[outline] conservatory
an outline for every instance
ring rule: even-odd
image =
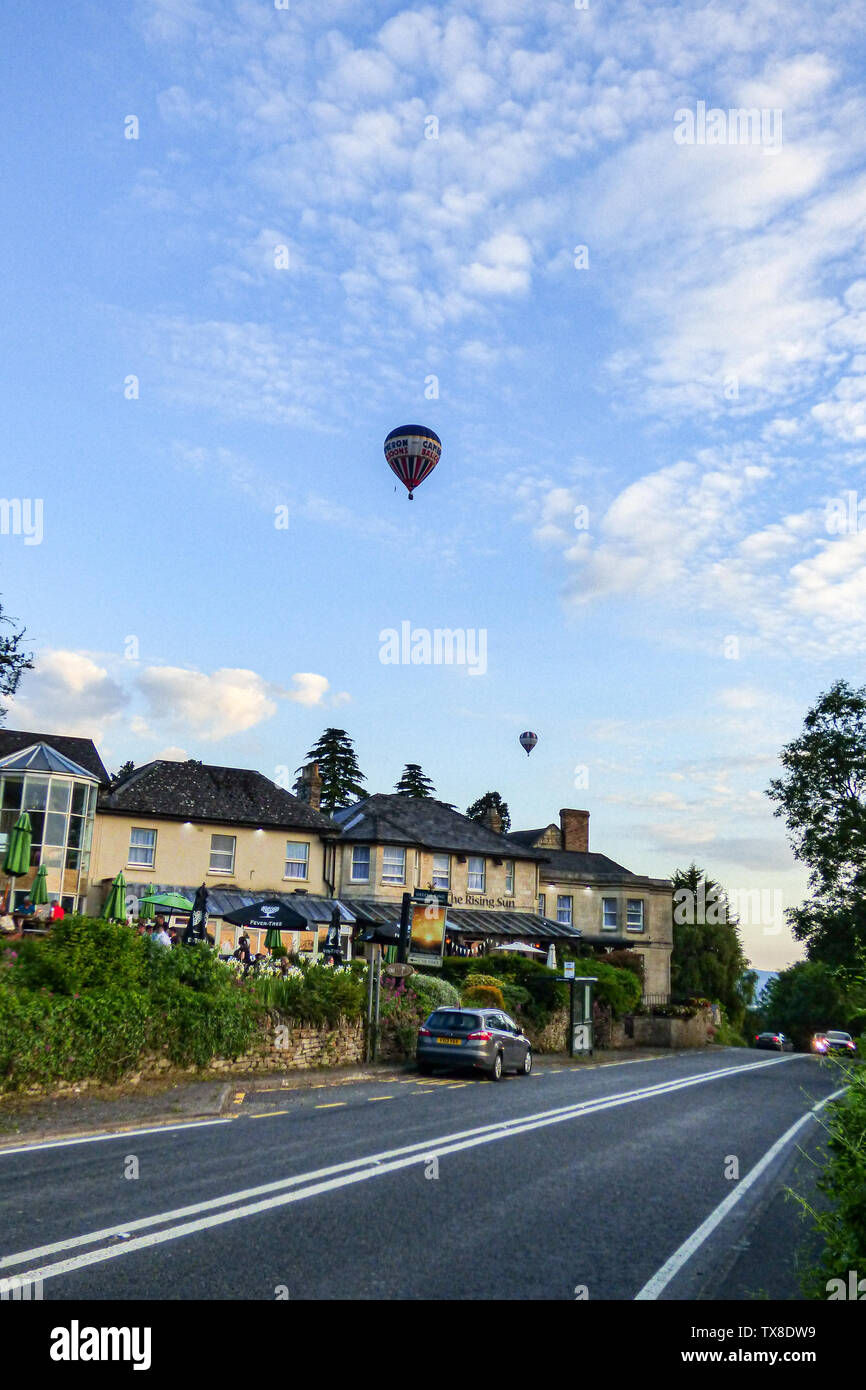
[[[50,901],[59,900],[66,911],[77,911],[86,898],[91,844],[99,780],[92,773],[45,743],[36,743],[0,759],[0,863],[5,853],[11,829],[22,812],[27,812],[32,828],[30,872],[15,880],[11,906],[16,908],[26,899],[40,865],[45,865],[47,890]]]

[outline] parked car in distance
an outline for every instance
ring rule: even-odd
[[[850,1034],[846,1032],[835,1030],[816,1033],[811,1040],[811,1050],[816,1053],[825,1054],[836,1052],[854,1056],[857,1052],[857,1046]]]
[[[506,1070],[526,1075],[532,1071],[532,1052],[529,1040],[510,1016],[497,1009],[464,1009],[443,1007],[434,1011],[419,1029],[416,1058],[419,1071],[428,1074],[435,1066],[468,1068],[487,1072],[492,1080],[499,1081]]]
[[[768,1031],[755,1036],[755,1047],[762,1048],[783,1052],[794,1050],[793,1041],[781,1032],[775,1031]]]

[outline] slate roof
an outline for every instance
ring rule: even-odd
[[[672,888],[670,880],[652,878],[636,874],[604,855],[593,852],[569,851],[540,847],[535,853],[545,861],[541,873],[541,891],[544,891],[544,879],[547,874],[552,881],[575,880],[611,884],[622,883],[645,887]],[[549,827],[536,830],[512,832],[506,838],[522,846],[531,846]]]
[[[549,830],[551,826],[547,826],[538,829],[530,830],[508,832],[508,838],[518,843],[527,848],[531,848],[535,846],[537,840]]]
[[[99,813],[133,814],[185,821],[203,821],[277,828],[301,828],[331,836],[337,835],[337,827],[328,817],[275,784],[262,774],[254,770],[205,765],[190,761],[157,760],[135,770],[116,787],[100,796],[98,806]]]
[[[515,845],[506,836],[497,834],[481,823],[472,820],[433,798],[419,798],[397,795],[376,794],[334,813],[334,819],[342,829],[342,840],[417,846],[435,850],[538,861],[541,852]]]
[[[78,765],[103,784],[108,784],[109,777],[92,740],[86,738],[46,733],[12,730],[4,728],[0,730],[0,759],[40,743],[45,744]]]
[[[636,874],[602,854],[591,852],[565,851],[548,849],[543,851],[546,863],[541,872],[542,880],[547,872],[553,880],[568,878],[585,879],[601,882],[622,882],[647,884],[664,881],[648,879]]]

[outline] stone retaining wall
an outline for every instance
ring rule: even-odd
[[[635,1015],[633,1019],[633,1040],[635,1046],[661,1048],[694,1048],[706,1046],[708,1041],[708,1028],[712,1022],[711,1010],[703,1010],[690,1020],[649,1016]]]

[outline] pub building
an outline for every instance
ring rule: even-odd
[[[191,902],[202,882],[208,887],[209,931],[218,947],[235,949],[243,929],[224,921],[227,914],[268,897],[292,906],[298,926],[281,934],[286,949],[318,958],[335,911],[339,914],[343,959],[369,954],[375,940],[392,956],[404,893],[447,893],[446,950],[467,954],[518,943],[547,951],[552,943],[586,946],[596,953],[627,947],[644,957],[645,993],[657,999],[669,996],[672,940],[672,886],[669,880],[641,877],[588,846],[588,811],[563,808],[558,825],[504,834],[495,810],[477,823],[436,799],[376,793],[329,817],[320,809],[321,781],[316,763],[304,766],[295,796],[255,770],[157,758],[111,784],[91,740],[2,729],[0,739],[0,846],[23,808],[35,826],[30,876],[15,883],[15,902],[22,902],[41,862],[47,863],[50,898],[59,898],[68,910],[100,914],[117,872],[123,871],[131,917],[147,895],[174,893]],[[265,930],[247,929],[253,955],[264,950]],[[174,910],[171,921],[182,928],[187,914]]]

